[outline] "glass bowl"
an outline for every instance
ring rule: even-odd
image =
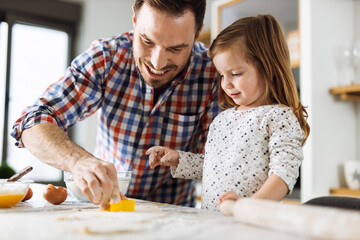
[[[29,187],[29,185],[34,181],[28,180],[12,182],[7,182],[7,179],[0,179],[0,208],[9,208],[16,205],[17,204],[25,197],[28,191]]]
[[[64,179],[67,189],[71,194],[73,196],[78,200],[82,202],[89,202],[89,201],[85,195],[84,195],[80,189],[75,183],[73,176],[73,174],[69,172],[64,172]],[[132,171],[119,171],[117,172],[118,182],[121,193],[126,194],[131,178]]]

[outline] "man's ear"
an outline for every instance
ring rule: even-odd
[[[134,6],[132,6],[133,15],[132,20],[133,24],[133,28],[135,29],[136,21],[136,16]]]
[[[195,39],[196,41],[199,37],[202,30],[204,26],[204,24],[203,24],[199,31],[197,33],[195,37]]]

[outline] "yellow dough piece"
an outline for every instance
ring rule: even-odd
[[[121,200],[117,203],[110,203],[110,208],[107,210],[111,212],[128,211],[134,211],[135,209],[135,200]]]

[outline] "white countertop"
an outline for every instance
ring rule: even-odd
[[[62,204],[55,206],[48,203],[37,193],[29,202],[21,203],[10,209],[0,209],[0,240],[17,239],[31,239],[44,240],[53,239],[57,240],[76,239],[132,239],[136,240],[151,239],[161,240],[176,239],[263,239],[289,240],[312,239],[305,237],[239,223],[233,217],[225,216],[219,213],[208,212],[200,209],[136,200],[135,212],[101,212],[98,207],[88,203],[81,203],[69,200],[69,199]],[[40,188],[36,185],[31,187]]]

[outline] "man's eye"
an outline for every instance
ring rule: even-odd
[[[174,52],[178,52],[182,51],[182,48],[172,48],[171,50]]]
[[[153,43],[151,41],[144,39],[142,39],[143,43],[147,45],[151,45]]]

